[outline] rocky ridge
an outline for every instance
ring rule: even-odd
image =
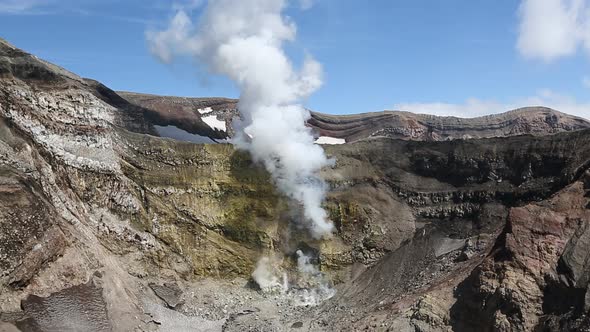
[[[522,135],[545,135],[590,128],[590,122],[585,119],[562,113],[546,107],[526,107],[504,113],[474,118],[443,117],[424,114],[417,114],[400,111],[389,111],[349,115],[331,115],[313,112],[308,123],[314,130],[317,135],[343,139],[348,143],[372,137],[383,137],[417,141],[435,141],[517,136]],[[202,110],[211,109],[207,116],[214,115],[231,127],[231,121],[239,115],[237,108],[237,100],[224,98],[189,98],[162,96],[123,92],[117,92],[132,104],[143,106],[154,114],[148,118],[153,124],[175,126],[190,133],[218,139],[231,136],[231,132],[211,134],[208,125],[202,121]]]

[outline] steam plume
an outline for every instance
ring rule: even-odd
[[[238,107],[242,116],[242,122],[238,123],[234,143],[240,148],[248,150],[256,161],[262,162],[273,177],[279,190],[303,205],[304,216],[309,223],[312,235],[317,238],[331,234],[333,227],[321,205],[325,195],[325,184],[317,175],[318,171],[329,163],[321,147],[315,144],[311,131],[304,123],[310,118],[309,112],[302,106],[302,102],[322,85],[321,65],[308,55],[300,70],[295,70],[283,49],[284,43],[295,40],[296,25],[281,14],[287,5],[286,0],[210,0],[197,24],[193,24],[186,12],[180,10],[172,20],[167,30],[147,33],[151,51],[163,61],[169,62],[178,54],[194,56],[214,72],[227,76],[237,84],[241,92]]]
[[[315,306],[334,296],[336,292],[331,283],[321,271],[311,263],[311,257],[304,254],[301,250],[297,250],[297,267],[296,274],[289,277],[286,271],[281,268],[282,262],[275,256],[264,256],[258,262],[256,268],[252,274],[253,279],[264,293],[278,295],[282,295],[286,298],[293,304],[297,306]]]
[[[288,291],[289,287],[286,272],[281,272],[278,266],[280,266],[280,262],[276,262],[276,257],[262,257],[258,262],[256,268],[252,274],[252,277],[263,292],[273,293],[277,292],[280,293],[284,293]]]

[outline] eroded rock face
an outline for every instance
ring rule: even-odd
[[[590,222],[590,212],[586,207],[588,201],[582,182],[576,182],[545,202],[511,209],[507,224],[502,234],[498,238],[493,251],[457,289],[459,299],[453,308],[456,328],[481,328],[483,320],[487,330],[501,330],[505,331],[542,329],[552,318],[552,314],[557,316],[569,314],[577,318],[586,311],[584,300],[587,284],[582,279],[580,284],[568,282],[563,273],[565,269],[563,265],[570,267],[570,277],[572,267],[583,270],[585,263],[572,260],[573,251]]]
[[[226,144],[194,144],[154,136],[154,125],[173,125],[218,139],[226,134],[202,128],[201,115],[216,116],[229,124],[235,113],[235,101],[224,99],[180,99],[125,93],[124,98],[97,82],[80,78],[0,41],[0,269],[0,313],[0,320],[25,323],[27,314],[20,309],[29,297],[43,303],[91,281],[98,303],[105,303],[110,328],[116,331],[154,330],[199,324],[213,330],[241,331],[245,329],[280,330],[291,326],[301,331],[362,329],[403,331],[488,330],[530,330],[560,326],[587,327],[589,267],[588,207],[590,132],[585,121],[544,109],[523,110],[485,119],[462,120],[393,113],[338,118],[314,114],[311,122],[321,134],[345,137],[356,143],[326,147],[326,153],[337,160],[335,165],[321,172],[331,187],[325,206],[337,228],[334,238],[322,241],[312,240],[300,223],[297,207],[276,192],[268,174],[245,154]],[[281,253],[285,269],[295,269],[298,250],[302,250],[337,284],[338,292],[335,298],[316,308],[293,308],[288,300],[268,299],[244,286],[261,254]],[[218,287],[212,295],[194,285],[205,276],[205,285]],[[170,108],[170,119],[159,113]],[[467,131],[472,139],[460,140]]]

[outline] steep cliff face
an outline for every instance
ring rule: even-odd
[[[97,82],[83,79],[0,41],[0,323],[0,329],[17,327],[23,331],[72,330],[74,325],[97,331],[170,330],[199,325],[205,330],[340,330],[361,329],[402,331],[525,330],[587,327],[588,253],[590,134],[586,121],[544,109],[523,110],[484,120],[440,119],[402,113],[381,114],[433,121],[448,134],[437,136],[405,133],[401,136],[374,134],[383,129],[370,125],[367,131],[337,129],[323,134],[349,138],[356,143],[325,147],[327,153],[336,159],[336,165],[321,172],[331,187],[325,206],[338,229],[333,239],[314,241],[300,225],[297,206],[278,194],[265,170],[228,144],[195,144],[157,136],[159,127],[170,126],[219,140],[232,132],[212,129],[211,120],[194,126],[187,120],[213,116],[228,123],[235,112],[235,102],[227,99],[176,99],[125,93],[123,97]],[[288,297],[260,295],[247,281],[261,255],[277,254],[288,271],[296,265],[296,250],[304,250],[337,287],[337,296],[315,308],[291,306]],[[335,123],[337,118],[314,114],[312,121]],[[471,140],[448,140],[468,128]],[[525,118],[527,125],[510,130],[514,119]],[[362,116],[364,127],[373,116]],[[408,124],[393,125],[406,131]]]
[[[580,250],[590,218],[590,211],[587,207],[589,202],[587,188],[582,181],[577,181],[541,204],[530,204],[510,210],[507,223],[490,254],[457,289],[459,296],[451,311],[456,329],[476,329],[493,331],[530,330],[571,330],[588,328],[586,313],[588,309],[587,286],[587,247],[582,254]],[[586,173],[586,182],[590,173]]]
[[[514,207],[501,207],[495,204],[487,205],[476,219],[481,224],[477,227],[468,227],[471,237],[460,245],[438,241],[436,233],[430,236],[428,228],[421,234],[417,234],[410,243],[390,254],[343,287],[338,298],[321,313],[340,330],[345,330],[347,325],[359,329],[366,328],[380,330],[416,331],[584,331],[590,328],[588,317],[587,248],[581,250],[590,218],[588,206],[590,199],[587,185],[590,173],[586,172],[570,185],[546,199]],[[441,256],[436,253],[441,247],[461,249],[447,252]],[[450,227],[438,224],[438,228]]]

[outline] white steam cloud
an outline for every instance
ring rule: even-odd
[[[297,294],[297,304],[307,306],[315,306],[328,299],[332,298],[337,293],[327,278],[320,272],[316,266],[311,263],[311,257],[306,255],[300,250],[296,251],[297,257],[297,271],[299,272],[297,283],[299,290]]]
[[[289,285],[286,273],[281,271],[278,267],[282,263],[275,257],[268,257],[264,256],[258,261],[256,268],[252,274],[252,278],[259,286],[262,291],[268,293],[285,293],[289,290]]]
[[[279,190],[302,205],[305,219],[310,222],[312,236],[318,238],[332,234],[333,226],[321,205],[325,195],[326,185],[317,175],[321,168],[330,164],[321,147],[315,144],[311,130],[305,124],[311,114],[302,106],[302,102],[322,85],[322,71],[319,63],[307,56],[300,70],[295,70],[283,49],[284,43],[295,40],[296,25],[281,14],[287,5],[286,0],[210,0],[196,25],[182,9],[177,13],[166,30],[147,34],[151,51],[163,61],[170,62],[177,54],[194,56],[214,72],[228,77],[237,84],[241,92],[238,107],[242,116],[242,122],[237,122],[236,135],[234,142],[238,147],[249,151],[255,160],[263,163],[274,179]]]
[[[520,24],[517,48],[522,55],[528,58],[539,58],[546,61],[550,61],[561,57],[573,55],[581,48],[585,48],[590,54],[590,0],[523,0],[520,9]]]
[[[257,266],[252,275],[253,280],[257,283],[263,293],[282,296],[296,306],[315,306],[334,296],[336,292],[331,283],[326,277],[311,261],[311,257],[305,254],[301,250],[297,250],[297,268],[296,273],[292,273],[290,279],[287,273],[281,267],[283,262],[275,256],[264,256],[258,261]]]

